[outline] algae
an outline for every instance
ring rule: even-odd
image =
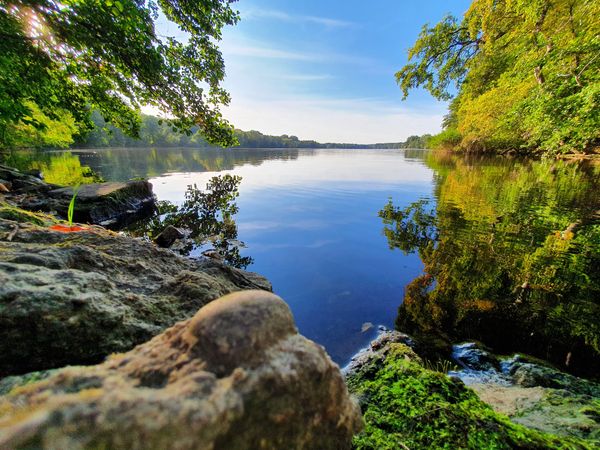
[[[365,430],[354,438],[354,448],[359,449],[509,449],[513,448],[532,449],[581,449],[592,448],[591,444],[577,438],[560,438],[554,435],[533,430],[511,422],[507,417],[493,411],[491,407],[480,400],[475,392],[465,386],[461,381],[424,368],[421,361],[407,345],[394,343],[390,345],[390,350],[385,358],[374,359],[349,376],[347,380],[350,391],[356,395],[361,403],[365,425]]]

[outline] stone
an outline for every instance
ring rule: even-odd
[[[151,216],[156,211],[156,199],[152,191],[152,186],[149,182],[142,180],[135,181],[86,184],[80,186],[76,198],[74,206],[74,221],[84,223],[100,225],[115,230],[123,228],[134,222]],[[67,218],[69,206],[74,192],[72,187],[62,187],[46,183],[36,176],[18,171],[9,167],[0,165],[0,179],[9,181],[12,186],[7,196],[12,203],[30,211],[39,212],[51,212],[60,215],[63,219]]]
[[[27,190],[43,188],[47,185],[39,178],[4,165],[0,165],[0,179],[4,180],[3,184],[9,183],[11,186],[11,190]]]
[[[500,368],[500,363],[496,357],[491,353],[485,350],[473,342],[454,345],[452,355],[453,359],[463,367],[471,370],[480,371],[498,371]]]
[[[146,218],[154,213],[156,206],[156,200],[152,191],[152,185],[148,181],[137,180],[124,183],[117,182],[86,184],[79,187],[75,201],[74,216],[74,221],[82,223],[98,224],[111,229],[119,229],[141,219]],[[66,217],[73,194],[73,188],[65,187],[51,190],[48,194],[50,199],[49,206],[61,216]]]
[[[350,377],[356,374],[373,363],[384,360],[391,348],[393,344],[403,344],[412,348],[414,344],[413,340],[407,335],[398,331],[384,329],[379,331],[377,337],[366,348],[362,349],[352,357],[350,361],[342,370],[346,377]],[[415,359],[421,360],[416,354],[413,354]]]
[[[245,291],[227,295],[202,308],[192,319],[179,323],[148,342],[127,353],[112,356],[102,365],[62,369],[42,381],[14,389],[0,400],[0,449],[49,448],[206,449],[350,449],[352,436],[363,427],[359,408],[348,392],[339,369],[329,358],[323,348],[298,334],[289,308],[280,298],[265,291]]]
[[[135,239],[96,227],[77,233],[61,233],[27,222],[14,222],[20,216],[12,214],[13,220],[0,218],[0,377],[60,367],[69,364],[91,364],[100,362],[110,353],[126,351],[160,333],[178,321],[191,317],[197,310],[211,301],[233,291],[253,289],[271,290],[271,284],[259,275],[239,270],[209,258],[196,259],[182,258],[169,250],[158,248],[147,240]]]
[[[153,241],[160,247],[164,248],[168,248],[172,246],[175,241],[184,237],[185,236],[184,232],[177,228],[169,224]]]

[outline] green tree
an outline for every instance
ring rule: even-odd
[[[237,23],[239,14],[232,9],[230,0],[199,0],[192,2],[177,0],[18,0],[0,3],[0,146],[9,147],[11,126],[22,123],[44,129],[44,123],[38,120],[30,103],[35,104],[40,112],[53,121],[59,118],[59,111],[70,113],[80,128],[91,127],[90,110],[97,109],[105,119],[131,136],[137,137],[140,133],[140,106],[153,106],[169,117],[169,125],[175,130],[190,133],[193,126],[198,126],[211,144],[234,145],[233,129],[222,117],[218,107],[229,103],[229,94],[220,86],[225,74],[223,60],[217,45],[223,26]],[[160,12],[187,34],[187,41],[182,42],[172,37],[162,37],[157,34],[154,23]]]
[[[497,151],[509,149],[541,149],[547,152],[589,151],[597,147],[600,141],[600,36],[599,31],[600,3],[589,0],[474,0],[462,20],[448,16],[433,27],[425,26],[409,54],[409,62],[395,75],[405,97],[412,88],[423,87],[440,100],[451,100],[450,113],[444,122],[447,133],[434,142],[438,146],[458,144],[459,149],[479,151]]]

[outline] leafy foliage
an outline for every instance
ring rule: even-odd
[[[436,98],[444,100],[452,99],[449,116],[444,123],[445,131],[433,144],[443,147],[453,147],[469,151],[542,150],[546,153],[593,151],[600,143],[600,37],[598,33],[600,5],[592,0],[504,0],[498,1],[474,0],[461,21],[449,15],[433,27],[425,26],[409,54],[409,63],[395,75],[406,97],[412,88],[424,87]]]
[[[69,113],[80,129],[90,128],[89,111],[97,108],[105,119],[132,136],[138,136],[140,131],[139,107],[143,105],[153,106],[171,118],[168,122],[177,131],[188,132],[197,125],[210,143],[229,145],[234,144],[232,129],[220,115],[219,106],[228,103],[229,97],[220,84],[224,77],[224,64],[216,43],[220,39],[222,27],[236,23],[239,15],[231,8],[229,0],[200,0],[193,2],[174,0],[19,0],[0,4],[0,146],[11,146],[11,127],[30,125],[43,130],[48,126],[37,117],[41,114],[54,121]],[[172,37],[158,37],[154,25],[160,11],[188,35],[187,42],[181,42]]]

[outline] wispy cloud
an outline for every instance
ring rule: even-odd
[[[321,74],[323,75],[318,74],[312,75],[314,74],[284,74],[277,77],[284,80],[297,81],[308,81],[306,82],[315,81],[321,81],[334,79],[335,77],[331,75],[327,74]]]
[[[279,49],[260,42],[237,42],[234,40],[230,40],[221,44],[221,49],[227,61],[230,56],[235,56],[259,58],[309,62],[318,63],[330,63],[371,66],[375,63],[372,59],[354,55],[324,51],[317,49],[313,51],[298,51],[294,49]]]
[[[330,18],[308,15],[293,15],[282,11],[269,9],[258,9],[254,10],[250,10],[242,13],[242,19],[271,19],[293,23],[304,23],[315,24],[331,28],[353,27],[357,24],[348,21]]]

